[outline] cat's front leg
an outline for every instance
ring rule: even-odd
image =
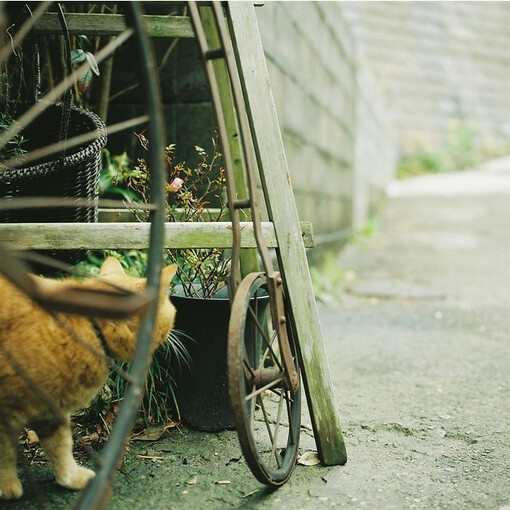
[[[3,427],[0,427],[0,499],[16,499],[21,497],[23,493],[22,486],[17,476],[16,466],[17,462],[17,432],[8,433]]]
[[[69,421],[69,416],[67,416],[64,424],[55,423],[52,427],[48,428],[47,424],[43,427],[39,436],[42,445],[52,464],[54,471],[57,483],[66,488],[77,490],[82,489],[95,475],[94,471],[78,465],[73,456],[73,442]]]

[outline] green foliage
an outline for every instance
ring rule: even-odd
[[[329,251],[324,253],[319,263],[311,266],[310,271],[315,297],[319,301],[327,303],[343,301],[345,295],[344,290],[345,284],[355,278],[355,273],[351,270],[340,265],[337,252]],[[373,236],[379,227],[379,220],[378,216],[372,215],[364,226],[350,236],[349,243],[356,244],[361,244],[370,237]]]
[[[230,259],[224,257],[224,249],[216,248],[208,248],[204,249],[191,249],[167,250],[167,254],[174,263],[178,264],[177,278],[183,289],[185,295],[203,298],[208,298],[217,293],[219,289],[227,285],[227,279],[230,272]]]
[[[471,168],[491,158],[501,156],[510,152],[510,145],[504,143],[490,144],[480,142],[476,129],[469,123],[457,121],[452,123],[444,146],[438,150],[432,151],[419,147],[413,153],[403,156],[397,169],[397,178],[407,178],[430,173],[449,172],[458,171]]]
[[[403,178],[416,176],[428,173],[437,173],[442,171],[442,162],[439,156],[425,150],[426,149],[418,148],[413,154],[405,156],[401,160],[397,169],[397,178]]]
[[[92,276],[98,276],[100,267],[107,257],[115,257],[121,264],[126,273],[132,276],[139,277],[144,275],[146,271],[148,255],[147,251],[143,250],[104,250],[100,251],[90,251],[84,260],[80,262],[74,267],[82,273]]]
[[[156,350],[145,382],[145,390],[140,409],[140,413],[147,425],[154,423],[165,423],[171,419],[171,413],[173,409],[178,410],[178,406],[174,392],[174,380],[171,373],[171,366],[182,364],[189,366],[190,362],[188,354],[178,335],[174,333]],[[112,372],[111,377],[114,396],[120,401],[128,383],[125,379],[116,372]],[[128,372],[132,363],[120,363],[120,368]]]
[[[445,162],[449,171],[454,171],[463,170],[474,166],[483,161],[484,157],[483,155],[484,151],[482,147],[476,142],[477,134],[474,128],[470,125],[464,122],[455,122],[451,125],[446,147]]]
[[[27,152],[23,149],[23,145],[28,141],[22,134],[17,134],[8,141],[4,146],[0,148],[0,163],[19,157]],[[17,123],[7,112],[0,112],[0,134],[6,131]]]
[[[315,296],[317,300],[328,303],[340,300],[341,287],[346,278],[346,270],[339,265],[336,253],[331,252],[327,252],[322,259],[321,263],[310,267],[310,272]]]
[[[102,197],[107,197],[116,198],[120,197],[127,202],[139,201],[140,197],[132,190],[128,188],[126,181],[132,174],[131,161],[125,152],[119,155],[111,156],[110,151],[104,150],[104,168],[101,170],[99,182],[99,192]]]
[[[372,236],[377,230],[379,226],[379,217],[376,215],[372,215],[361,228],[357,231],[350,237],[349,242],[354,243],[359,243],[367,238]]]

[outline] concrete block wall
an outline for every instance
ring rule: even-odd
[[[356,76],[356,111],[355,124],[353,177],[354,181],[353,192],[353,209],[352,226],[355,231],[363,227],[369,217],[385,197],[385,191],[389,182],[393,179],[399,158],[399,141],[392,113],[381,98],[379,90],[379,84],[368,70],[358,65]]]
[[[210,94],[200,58],[197,43],[194,39],[183,38],[179,40],[160,73],[162,98],[167,134],[167,143],[176,144],[176,161],[185,161],[192,169],[200,160],[194,148],[195,144],[203,147],[208,154],[212,154],[212,139],[215,134],[215,120],[210,98]],[[144,111],[143,98],[139,95],[139,90],[135,89],[109,104],[109,122],[115,122],[124,118],[128,107],[131,111],[132,116],[142,115]],[[134,161],[145,154],[133,133],[128,131],[110,137],[109,146],[114,148],[119,152],[126,150]],[[114,69],[112,91],[123,90],[133,79],[128,75],[127,79],[125,68],[129,68],[132,55],[121,54],[114,60]],[[161,62],[163,57],[174,40],[163,38],[154,38],[153,42],[157,61]]]
[[[341,2],[342,10],[348,21],[362,55],[361,62],[371,70],[379,84],[379,89],[394,113],[403,150],[410,151],[419,146],[432,149],[442,144],[454,121],[462,121],[478,132],[480,143],[496,143],[510,139],[510,95],[507,90],[510,79],[510,2]]]
[[[397,142],[390,121],[377,97],[376,85],[370,78],[369,72],[358,69],[356,48],[339,2],[268,2],[256,10],[262,39],[300,218],[313,221],[318,243],[338,245],[364,223],[394,172]]]

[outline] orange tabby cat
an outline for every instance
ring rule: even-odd
[[[88,349],[78,342],[48,314],[0,276],[0,499],[20,498],[23,490],[16,471],[18,439],[23,427],[27,426],[35,430],[52,464],[57,483],[71,489],[82,489],[93,476],[94,472],[77,464],[72,455],[72,438],[69,424],[70,414],[88,403],[105,382],[108,372],[107,359],[96,353],[105,353],[123,361],[129,361],[134,353],[139,316],[121,320],[99,319],[92,321],[85,317],[68,314],[59,314],[60,319],[88,345]],[[80,283],[73,280],[40,280],[47,286],[71,286],[105,287],[99,280],[105,280],[134,291],[145,289],[145,279],[131,277],[125,274],[119,262],[109,257],[102,266],[99,278]],[[173,326],[176,311],[167,296],[167,288],[176,271],[176,265],[163,268],[158,314],[152,346],[153,351],[165,340]]]

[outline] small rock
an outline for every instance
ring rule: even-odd
[[[32,445],[35,444],[39,443],[39,439],[37,434],[34,430],[30,429],[28,429],[27,432],[27,436],[28,444]]]
[[[195,476],[185,481],[185,484],[189,485],[193,485],[197,484],[197,476]]]

